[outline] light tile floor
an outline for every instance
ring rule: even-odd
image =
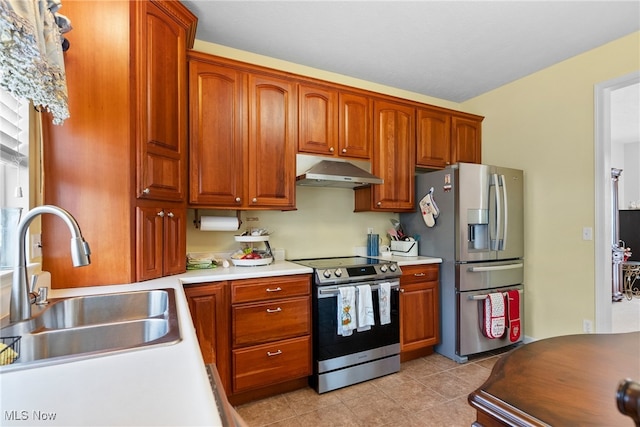
[[[499,355],[487,355],[461,365],[441,355],[435,353],[429,356],[403,363],[398,373],[319,395],[311,387],[240,405],[236,409],[249,427],[297,427],[364,426],[368,427],[395,426],[411,427],[470,426],[475,420],[475,410],[467,403],[467,396],[487,379]]]

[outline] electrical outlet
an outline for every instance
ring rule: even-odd
[[[373,234],[374,230],[374,228],[372,227],[368,227],[367,230],[367,234]]]
[[[582,236],[583,240],[588,241],[593,239],[593,229],[590,227],[583,227],[582,234]]]
[[[42,257],[42,253],[41,234],[31,234],[31,258],[37,258]]]
[[[586,333],[593,333],[593,325],[591,320],[587,319],[583,319],[583,332]]]

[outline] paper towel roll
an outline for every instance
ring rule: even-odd
[[[200,219],[200,231],[233,231],[238,230],[240,226],[239,221],[237,217],[230,217],[208,216],[201,216]]]

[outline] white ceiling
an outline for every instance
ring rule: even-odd
[[[484,0],[468,1],[356,1],[252,1],[182,0],[199,19],[196,38],[206,41],[311,67],[455,102],[462,102],[564,60],[640,30],[640,0],[614,1],[488,1]]]

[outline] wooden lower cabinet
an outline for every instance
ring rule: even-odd
[[[294,380],[308,377],[311,373],[311,279],[311,275],[295,275],[282,277],[238,280],[230,282],[231,295],[232,388],[233,393],[242,393]]]
[[[400,279],[400,324],[401,360],[406,361],[432,352],[433,346],[439,342],[439,296],[438,292],[439,280],[439,264],[428,264],[424,265],[401,266],[403,273]]]
[[[205,364],[215,364],[226,394],[231,393],[231,381],[229,335],[230,331],[229,317],[229,310],[228,281],[185,286],[185,292],[201,351]]]

